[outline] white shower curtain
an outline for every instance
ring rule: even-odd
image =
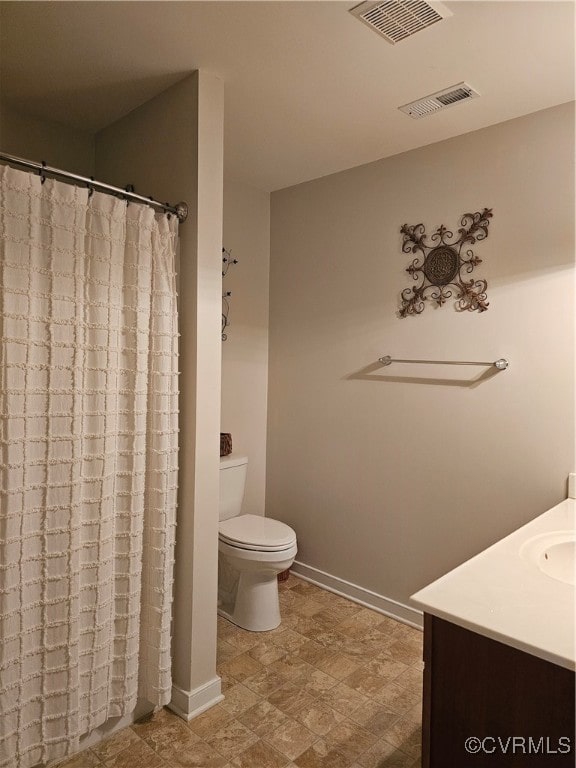
[[[130,714],[140,696],[159,706],[171,699],[170,631],[177,476],[177,319],[174,265],[178,221],[150,208],[55,181],[0,166],[0,475],[0,767],[29,768],[77,750],[79,737],[110,718]]]

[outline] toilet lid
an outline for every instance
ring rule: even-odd
[[[231,518],[225,521],[220,522],[219,529],[219,536],[220,540],[233,546],[262,551],[279,551],[290,548],[296,541],[296,534],[289,526],[279,521],[251,514],[247,514]]]

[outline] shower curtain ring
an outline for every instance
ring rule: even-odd
[[[94,192],[94,187],[90,184],[87,185],[88,193],[88,198],[91,198]],[[94,181],[94,177],[92,176],[89,177],[91,181]]]
[[[44,184],[46,180],[46,176],[44,174],[44,170],[46,167],[46,162],[42,159],[41,164],[42,168],[40,169],[39,174],[41,180],[41,184]]]

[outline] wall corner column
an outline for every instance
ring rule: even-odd
[[[216,647],[221,351],[222,234],[224,82],[213,76],[197,70],[102,131],[96,138],[96,176],[120,187],[133,183],[137,191],[174,203],[185,201],[189,207],[188,219],[179,227],[179,238],[180,410],[180,437],[178,523],[176,533],[176,552],[172,660],[173,694],[171,707],[188,720],[221,699],[220,680],[216,674]]]
[[[191,719],[222,699],[220,680],[216,673],[216,651],[220,402],[221,380],[221,336],[223,173],[224,86],[221,80],[206,73],[196,71],[197,95],[197,177],[196,199],[188,202],[192,210],[191,217],[182,228],[180,271],[180,392],[180,458],[179,505],[176,552],[173,651],[173,694],[170,708],[186,719]]]

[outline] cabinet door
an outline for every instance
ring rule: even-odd
[[[575,768],[575,674],[570,671],[427,614],[425,621],[423,732],[423,768]],[[478,751],[467,751],[466,743],[472,736],[479,740],[469,743],[469,749]]]

